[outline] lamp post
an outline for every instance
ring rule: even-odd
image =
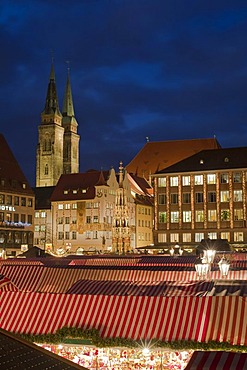
[[[213,264],[215,256],[216,251],[208,249],[203,251],[203,257],[195,264],[195,268],[199,278],[206,278],[211,270],[211,265]]]
[[[226,277],[228,274],[230,266],[230,262],[226,259],[224,255],[223,256],[219,262],[218,264],[219,266],[221,277]]]

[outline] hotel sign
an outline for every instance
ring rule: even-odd
[[[11,206],[4,205],[0,205],[0,210],[4,211],[7,210],[5,211],[10,211],[15,212],[15,207]]]

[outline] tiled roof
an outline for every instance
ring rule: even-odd
[[[34,195],[32,190],[14,155],[7,142],[2,134],[0,134],[0,179],[4,181],[4,185],[0,180],[0,190],[3,191],[23,194]],[[25,187],[22,186],[25,184]]]
[[[76,200],[82,200],[93,199],[95,196],[95,186],[108,186],[107,181],[109,177],[109,171],[103,171],[91,170],[84,173],[80,173],[61,175],[61,176],[51,196],[51,201]]]
[[[153,206],[154,204],[154,198],[149,196],[142,195],[136,194],[135,199],[136,204],[148,206]]]
[[[135,194],[146,195],[151,195],[153,194],[153,190],[152,188],[146,180],[145,178],[137,176],[138,175],[130,174],[128,172],[127,176],[130,183],[131,191],[135,193]]]
[[[20,369],[26,370],[33,369],[42,370],[46,369],[63,370],[72,370],[76,369],[87,370],[86,368],[76,364],[75,363],[42,348],[32,343],[22,339],[18,336],[4,330],[0,328],[0,346],[1,350],[0,357],[0,368],[5,370]]]
[[[147,142],[144,146],[140,151],[132,160],[126,167],[126,168],[129,173],[133,173],[139,176],[147,178],[149,177],[149,175],[161,170],[169,166],[202,150],[209,149],[215,149],[220,148],[220,144],[218,142],[215,138],[210,138],[206,139],[177,140],[172,141]]]
[[[247,147],[239,147],[237,148],[229,148],[210,150],[204,150],[171,166],[166,168],[161,171],[157,172],[157,174],[166,173],[177,173],[181,172],[204,171],[215,170],[234,169],[247,168]]]

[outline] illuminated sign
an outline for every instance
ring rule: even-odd
[[[15,211],[15,207],[11,206],[4,205],[0,205],[0,210],[5,211],[3,210],[13,211],[14,212]]]

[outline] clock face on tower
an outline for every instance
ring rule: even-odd
[[[97,190],[97,197],[102,197],[103,193],[102,189],[98,189],[100,190]]]

